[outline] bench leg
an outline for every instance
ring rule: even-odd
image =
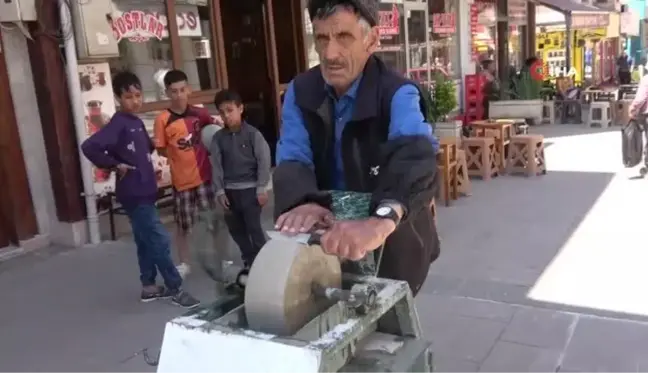
[[[109,204],[109,220],[110,228],[111,240],[116,241],[116,232],[114,214],[114,209],[112,201],[112,199]]]

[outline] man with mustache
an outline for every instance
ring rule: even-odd
[[[424,117],[425,103],[417,85],[386,66],[374,53],[379,43],[378,0],[309,0],[308,11],[313,24],[315,48],[322,63],[292,80],[285,94],[282,115],[282,128],[277,150],[277,165],[274,175],[276,229],[288,234],[311,232],[315,227],[327,227],[321,239],[323,250],[346,260],[357,261],[385,244],[379,276],[407,281],[414,293],[418,292],[427,275],[430,264],[439,256],[439,241],[430,206],[438,188],[436,158],[438,143]],[[353,220],[333,220],[331,190],[370,193],[368,218]]]

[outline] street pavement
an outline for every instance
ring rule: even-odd
[[[417,298],[418,313],[426,338],[432,341],[436,371],[554,371],[579,372],[602,371],[648,371],[648,302],[643,285],[648,283],[648,254],[644,248],[642,212],[648,209],[647,180],[637,179],[638,171],[622,169],[618,130],[589,129],[578,126],[533,127],[533,131],[545,134],[548,174],[540,177],[502,176],[486,182],[473,179],[473,195],[454,202],[450,207],[438,206],[438,222],[442,240],[442,256],[433,264],[427,282]],[[160,347],[165,322],[184,311],[166,302],[138,303],[137,262],[125,219],[118,217],[120,240],[77,249],[50,248],[0,263],[0,371],[155,371],[141,356],[145,348],[154,356]],[[207,302],[214,297],[213,285],[201,272],[190,275],[185,287]],[[270,224],[269,213],[264,222]]]

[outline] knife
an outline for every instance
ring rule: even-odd
[[[300,233],[294,236],[290,236],[279,231],[273,230],[269,230],[271,231],[266,231],[266,233],[270,239],[287,240],[297,241],[297,242],[308,245],[320,245],[321,235],[316,233]]]

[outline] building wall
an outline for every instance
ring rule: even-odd
[[[645,48],[644,42],[641,37],[644,24],[643,20],[646,16],[646,0],[627,0],[626,3],[632,12],[638,15],[639,20],[640,24],[640,29],[639,36],[634,36],[628,37],[626,47],[626,53],[634,59],[636,63],[639,63],[642,58],[645,57],[645,53],[643,53],[643,48]]]
[[[86,238],[86,227],[85,222],[69,223],[62,223],[58,221],[56,211],[42,128],[38,108],[27,46],[27,40],[19,29],[10,29],[2,32],[12,95],[16,114],[16,118],[28,176],[30,189],[36,214],[39,232],[38,236],[28,242],[22,243],[23,249],[32,249],[47,246],[52,243],[68,246],[78,246],[84,243]]]

